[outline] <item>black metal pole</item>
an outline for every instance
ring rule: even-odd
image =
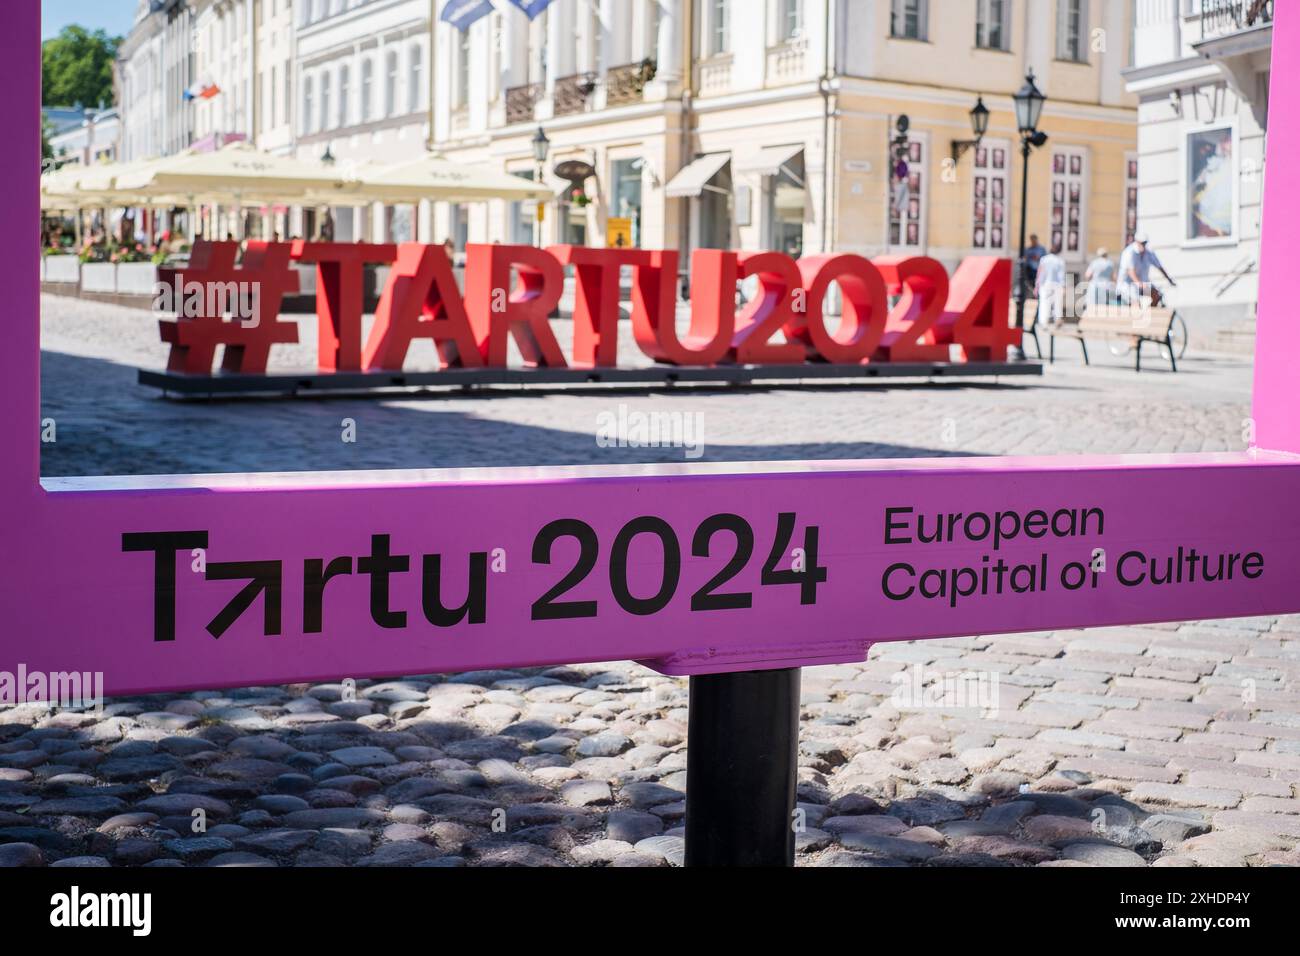
[[[1023,159],[1021,213],[1019,238],[1018,277],[1017,287],[1016,330],[1021,333],[1021,340],[1017,347],[1020,357],[1024,357],[1023,345],[1024,309],[1026,297],[1028,276],[1025,255],[1026,244],[1028,177],[1031,146],[1028,138],[1022,134],[1022,155]]]
[[[690,681],[685,865],[690,866],[793,866],[795,843],[794,818],[796,787],[800,668],[695,676]]]

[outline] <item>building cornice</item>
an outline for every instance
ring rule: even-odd
[[[842,76],[836,78],[833,88],[838,93],[949,106],[958,106],[969,110],[973,91],[965,89],[952,89]],[[1102,122],[1134,122],[1136,118],[1136,106],[1116,106],[1065,100],[1049,96],[1044,106],[1044,116]],[[1010,112],[1015,110],[1011,95],[1004,94],[984,94],[986,105],[992,110]]]
[[[1214,63],[1201,56],[1191,56],[1165,62],[1127,69],[1121,72],[1128,91],[1138,95],[1166,93],[1171,90],[1224,79],[1222,73]]]

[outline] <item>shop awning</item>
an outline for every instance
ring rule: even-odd
[[[768,176],[774,176],[779,174],[782,168],[802,154],[804,150],[803,144],[763,147],[754,159],[743,164],[738,164],[738,168],[746,172],[754,172]]]
[[[713,179],[731,161],[730,153],[716,153],[699,157],[679,171],[666,185],[665,194],[670,198],[698,198]]]

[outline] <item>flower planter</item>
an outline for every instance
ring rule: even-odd
[[[116,293],[117,289],[116,275],[117,267],[114,263],[83,263],[81,269],[81,287],[83,292],[102,293]]]
[[[157,267],[151,262],[137,262],[133,263],[119,263],[116,267],[116,292],[120,294],[133,295],[154,296],[156,291],[155,286],[157,279]]]
[[[42,281],[75,284],[80,281],[80,259],[74,255],[49,255],[42,258]]]

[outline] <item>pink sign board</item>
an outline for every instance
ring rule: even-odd
[[[15,429],[0,474],[0,670],[102,672],[108,694],[622,659],[641,660],[670,674],[694,674],[862,659],[877,641],[1300,611],[1294,570],[1300,563],[1300,428],[1293,405],[1300,374],[1300,328],[1293,322],[1277,250],[1300,245],[1300,184],[1278,175],[1268,177],[1254,414],[1257,447],[1245,452],[1207,455],[968,459],[129,478],[39,479],[38,293],[35,244],[23,229],[6,231],[0,269],[9,292],[8,344],[0,353],[0,380]],[[39,128],[38,3],[12,4],[3,66],[8,81],[0,121],[34,148]],[[1300,17],[1281,8],[1276,19],[1270,155],[1289,155],[1300,147]],[[12,188],[0,194],[5,222],[34,222],[38,214],[36,167],[19,147],[0,158]]]

